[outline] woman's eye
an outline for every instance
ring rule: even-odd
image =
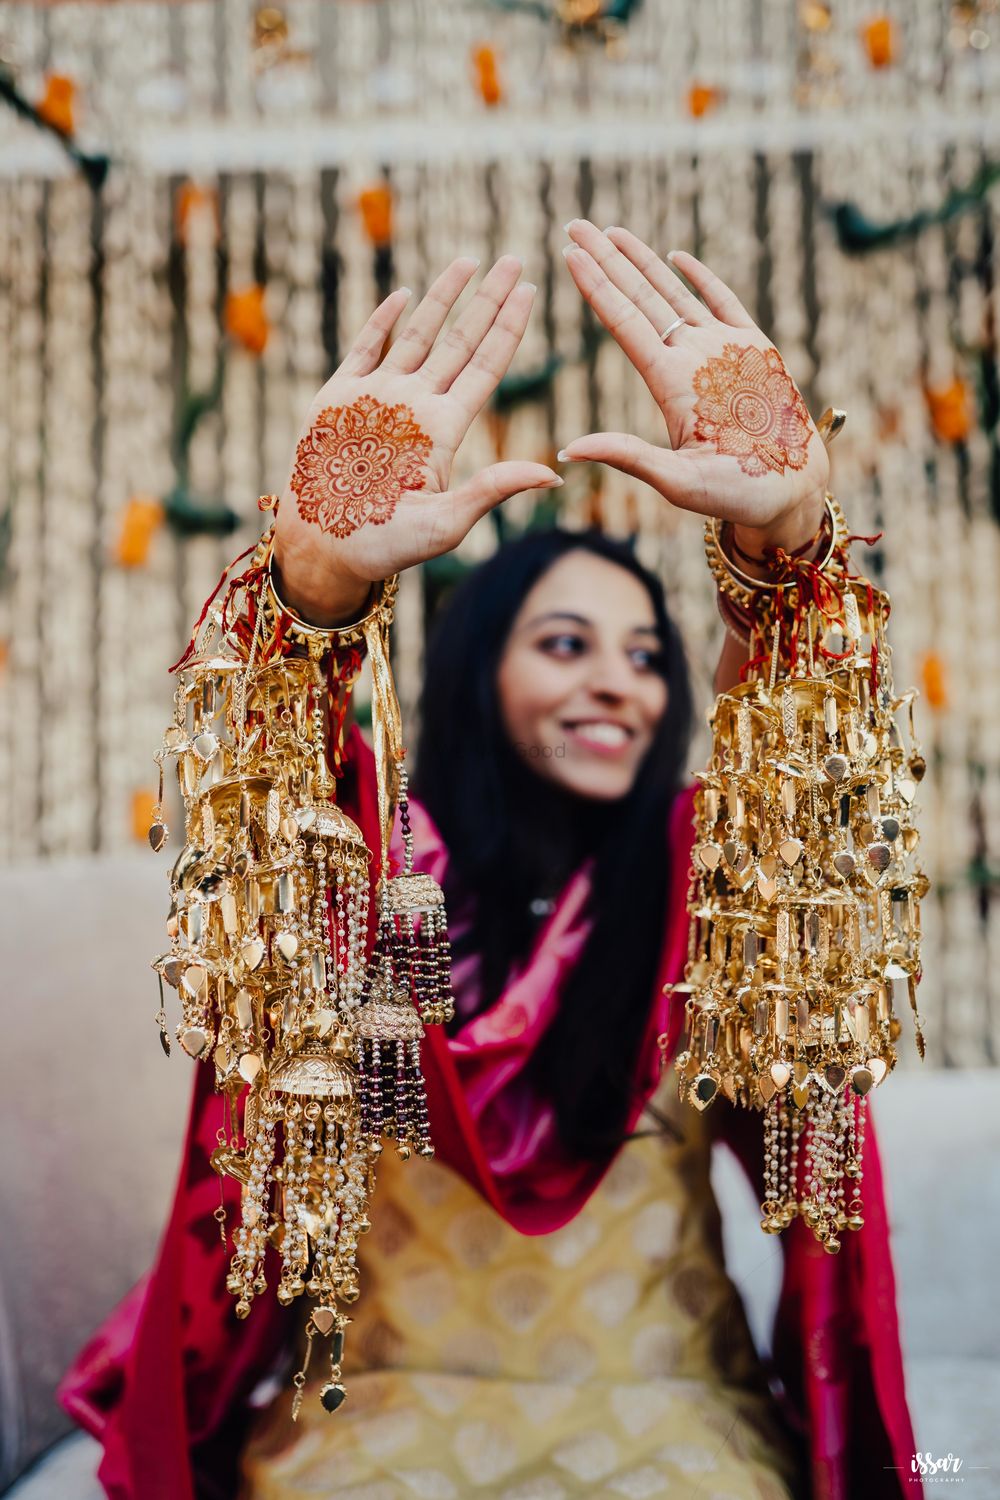
[[[662,663],[662,653],[652,648],[636,647],[629,652],[631,661],[636,668],[644,671],[659,668]]]
[[[577,655],[585,648],[585,643],[582,637],[569,632],[559,634],[546,637],[538,643],[540,648],[550,654],[563,657]]]

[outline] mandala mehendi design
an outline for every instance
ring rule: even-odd
[[[291,483],[301,517],[338,537],[347,537],[366,523],[383,524],[390,519],[403,492],[424,488],[423,466],[434,442],[418,425],[410,408],[402,404],[389,407],[367,394],[348,406],[322,409],[297,448]]]
[[[714,444],[719,454],[735,457],[745,473],[756,476],[804,468],[812,430],[807,409],[777,350],[727,344],[721,357],[712,357],[694,375],[694,387],[697,394],[695,436]]]

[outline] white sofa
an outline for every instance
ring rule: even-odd
[[[52,1398],[56,1381],[89,1332],[149,1264],[170,1198],[193,1063],[180,1056],[164,1059],[155,1029],[156,981],[148,960],[164,948],[165,860],[146,855],[0,869],[0,904],[5,956],[5,1082],[0,1094],[4,1225],[0,1248],[0,1487],[17,1500],[100,1500],[94,1443],[69,1429]],[[948,1486],[964,1500],[996,1500],[1000,1493],[1000,1302],[996,1287],[996,1246],[1000,1241],[1000,1070],[934,1071],[907,1063],[894,1074],[875,1102],[893,1231],[909,1392],[919,1448],[963,1458],[962,1481]],[[764,1345],[777,1288],[780,1247],[760,1232],[756,1203],[737,1163],[721,1148],[712,1167],[724,1220],[728,1266],[743,1295],[755,1334]]]

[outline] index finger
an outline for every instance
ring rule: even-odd
[[[597,316],[638,370],[656,400],[662,400],[660,373],[667,350],[650,321],[630,299],[614,286],[591,255],[577,245],[571,245],[563,250],[568,267],[578,288]]]

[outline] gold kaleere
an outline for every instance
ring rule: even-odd
[[[176,1038],[189,1055],[212,1062],[230,1123],[211,1159],[215,1170],[241,1184],[241,1221],[234,1231],[227,1284],[242,1318],[265,1288],[265,1251],[273,1245],[280,1256],[279,1302],[309,1297],[308,1350],[317,1334],[330,1339],[331,1368],[319,1398],[331,1412],[344,1400],[341,1366],[347,1306],[358,1298],[358,1237],[370,1228],[368,1209],[383,1136],[394,1137],[399,1155],[433,1154],[419,1057],[424,1026],[451,1016],[450,967],[441,888],[428,876],[414,872],[399,713],[387,651],[396,579],[382,585],[366,619],[337,631],[322,630],[297,619],[277,598],[270,570],[273,530],[268,530],[220,608],[208,606],[204,626],[177,667],[175,713],[156,758],[160,765],[174,761],[185,809],[185,841],[171,871],[170,948],[152,964],[180,1001]],[[339,716],[331,711],[335,693],[342,708],[359,669],[362,642],[372,660],[380,848],[371,852],[359,827],[337,806],[329,759],[340,762]],[[401,873],[390,872],[389,841],[398,804],[406,853]],[[369,869],[378,870],[375,949],[368,958]],[[149,842],[160,849],[167,838],[160,792]],[[305,1381],[305,1368],[294,1379],[296,1413]],[[169,1047],[162,999],[158,1019],[165,1048]],[[216,1211],[225,1241],[225,1210]]]
[[[683,983],[671,988],[685,996],[686,1032],[675,1061],[681,1096],[702,1111],[722,1092],[730,1101],[764,1110],[765,1174],[762,1229],[778,1233],[800,1213],[828,1252],[839,1250],[841,1231],[863,1226],[862,1153],[867,1096],[895,1066],[899,999],[912,1006],[918,1052],[925,1053],[915,994],[920,972],[919,904],[929,885],[917,862],[913,796],[926,764],[913,730],[913,692],[895,695],[886,632],[889,598],[849,568],[847,526],[839,505],[828,495],[825,556],[804,565],[785,558],[781,586],[765,585],[737,569],[723,549],[718,522],[707,523],[706,547],[720,590],[755,622],[746,681],[719,696],[710,719],[714,750],[695,797],[696,835],[691,883],[689,956]]]

